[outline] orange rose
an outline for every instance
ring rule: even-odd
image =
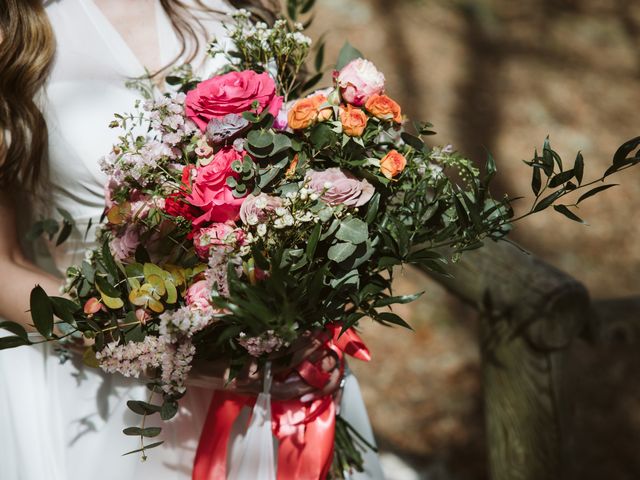
[[[387,96],[379,94],[374,94],[366,102],[365,107],[372,115],[380,119],[386,120],[391,119],[400,124],[402,120],[401,108],[399,104]]]
[[[325,108],[320,112],[318,111],[318,107],[327,101],[325,96],[321,94],[302,99],[296,102],[288,113],[288,126],[294,130],[299,130],[307,128],[317,121],[320,113],[324,117]]]
[[[368,118],[364,111],[349,104],[346,108],[341,109],[340,116],[340,120],[345,134],[352,137],[358,137],[362,135],[367,124]]]
[[[380,165],[380,169],[382,174],[386,177],[390,179],[396,176],[403,171],[406,165],[406,158],[396,150],[392,150],[381,160]]]

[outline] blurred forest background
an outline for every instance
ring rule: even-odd
[[[600,175],[621,143],[640,134],[640,1],[628,0],[319,0],[312,30],[315,38],[326,32],[327,59],[335,58],[346,37],[387,75],[388,94],[400,102],[406,115],[435,123],[437,144],[452,143],[457,150],[483,163],[488,149],[496,157],[499,173],[493,194],[530,197],[529,169],[523,165],[549,134],[553,148],[571,163],[579,149],[585,154],[586,177]],[[403,293],[426,290],[422,299],[401,310],[416,332],[365,325],[363,335],[375,357],[371,364],[350,363],[360,379],[381,449],[396,454],[420,472],[420,477],[390,465],[390,479],[483,480],[487,478],[476,314],[416,271],[399,272],[397,290]],[[640,277],[640,250],[638,246],[640,194],[639,172],[635,169],[612,179],[622,185],[583,205],[579,214],[589,222],[589,227],[573,223],[552,210],[516,226],[512,238],[526,248],[584,283],[595,299],[637,294]],[[640,478],[640,351],[623,338],[596,346],[576,341],[571,348],[571,379],[576,400],[574,453],[576,478],[622,480]]]

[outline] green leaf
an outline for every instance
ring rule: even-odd
[[[634,150],[640,146],[640,136],[632,139],[628,141],[621,145],[615,153],[613,159],[614,165],[622,165],[626,163],[630,160],[638,160],[638,153],[636,153],[635,159],[629,159],[628,156]]]
[[[360,51],[355,48],[347,41],[343,46],[338,56],[338,59],[336,65],[336,69],[339,70],[343,69],[347,64],[354,60],[358,58],[363,58],[364,56]]]
[[[16,336],[10,336],[6,337],[0,337],[0,350],[16,348],[21,346],[30,345],[30,342],[20,337]]]
[[[306,255],[309,261],[313,260],[315,253],[319,240],[322,229],[322,223],[317,223],[314,228],[308,240],[306,251]]]
[[[46,219],[42,221],[42,223],[44,232],[48,234],[50,240],[54,238],[52,237],[58,232],[59,228],[59,224],[56,220],[52,219]]]
[[[323,42],[318,48],[316,54],[314,62],[314,64],[316,71],[320,72],[322,69],[324,63],[324,59],[325,45]]]
[[[95,282],[95,271],[93,266],[87,262],[83,260],[81,267],[81,272],[88,282],[93,283]]]
[[[409,145],[415,149],[421,152],[424,148],[424,143],[420,138],[410,134],[406,132],[402,132],[401,137],[404,142]]]
[[[291,149],[292,145],[290,138],[287,136],[282,134],[278,134],[273,137],[273,149],[269,155],[275,155],[283,151]]]
[[[274,138],[273,134],[265,130],[251,130],[247,136],[247,141],[249,145],[257,149],[262,150],[271,149],[274,143]]]
[[[57,208],[57,210],[66,222],[72,225],[75,225],[75,221],[72,215],[65,209],[61,208]]]
[[[350,257],[355,251],[357,247],[352,243],[347,242],[343,243],[338,243],[330,247],[328,251],[328,258],[333,261],[339,263],[344,261]]]
[[[316,149],[320,150],[331,144],[335,143],[336,134],[332,130],[328,124],[324,123],[319,123],[312,129],[310,134],[309,139],[313,145]]]
[[[125,271],[128,278],[137,277],[139,278],[144,277],[144,268],[142,263],[133,263],[126,265],[125,270]]]
[[[367,211],[365,219],[368,224],[372,224],[376,218],[379,208],[380,199],[380,195],[377,191],[373,196],[368,203]]]
[[[533,192],[536,196],[539,194],[541,187],[541,182],[542,184],[541,177],[540,168],[534,166],[533,169],[532,175],[531,186]]]
[[[104,277],[100,276],[95,276],[95,282],[98,288],[101,292],[106,295],[113,298],[121,298],[121,292],[115,287],[108,282]]]
[[[581,152],[578,152],[574,165],[573,169],[574,173],[574,175],[579,185],[582,183],[583,176],[584,170],[584,160],[582,155]]]
[[[62,228],[60,232],[56,241],[56,246],[58,246],[65,242],[69,237],[72,232],[73,228],[72,224],[66,221],[63,224]]]
[[[151,404],[147,402],[134,400],[129,400],[131,401],[127,401],[127,407],[135,413],[139,415],[150,415],[161,411],[161,406]]]
[[[31,291],[30,298],[30,306],[31,316],[35,327],[42,336],[48,339],[52,337],[54,323],[52,303],[45,291],[38,285]]]
[[[587,199],[601,192],[610,188],[619,185],[617,184],[605,184],[607,185],[602,185],[594,188],[590,190],[581,196],[576,203],[577,204],[578,204]]]
[[[388,269],[394,266],[402,264],[402,260],[394,257],[384,256],[385,257],[381,257],[378,261],[378,268],[383,269]]]
[[[543,210],[549,207],[557,199],[564,193],[562,189],[549,195],[541,200],[534,208],[533,212],[538,212]]]
[[[0,322],[0,329],[8,331],[12,333],[26,342],[29,343],[28,335],[26,331],[23,326],[17,323],[8,321]]]
[[[75,319],[73,314],[80,310],[80,306],[74,302],[68,299],[61,297],[50,297],[50,298],[55,316],[59,318],[65,322],[71,325],[75,325]]]
[[[118,270],[116,264],[109,247],[109,243],[105,242],[102,247],[102,258],[104,265],[107,270],[107,272],[113,279],[117,278],[118,274]]]
[[[571,220],[584,224],[585,222],[579,217],[575,214],[565,205],[554,205],[554,210],[555,210]]]
[[[367,240],[369,235],[367,223],[357,218],[353,217],[341,222],[338,230],[335,235],[337,239],[357,245],[363,243]]]
[[[148,438],[152,438],[157,436],[161,433],[162,429],[159,427],[149,427],[142,429],[141,434],[144,437]]]
[[[416,294],[399,296],[392,296],[386,297],[376,301],[373,305],[374,308],[382,307],[387,306],[394,304],[406,304],[414,301],[420,297],[424,292],[421,292]]]
[[[376,320],[401,326],[408,329],[413,330],[411,326],[398,315],[391,312],[381,312],[383,313],[378,313],[375,317]]]
[[[160,415],[162,420],[167,421],[173,418],[178,412],[179,407],[177,401],[165,401],[161,408]]]
[[[554,176],[549,183],[549,188],[555,188],[565,183],[570,180],[574,177],[574,170],[568,170],[559,173]]]
[[[164,442],[165,441],[160,441],[145,446],[141,448],[127,452],[121,456],[126,456],[132,454],[142,452],[159,446],[163,444]]]

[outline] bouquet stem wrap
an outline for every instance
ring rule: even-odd
[[[271,431],[278,442],[277,455],[277,472],[275,477],[251,475],[242,478],[289,480],[318,480],[325,479],[333,460],[336,407],[332,394],[304,403],[297,399],[271,402]],[[258,398],[225,391],[217,391],[213,397],[201,436],[195,459],[192,480],[232,480],[237,469],[252,468],[252,465],[239,465],[235,462],[245,463],[261,461],[270,456],[270,452],[253,452],[239,460],[241,454],[235,454],[231,444],[238,422],[248,421],[242,412],[253,409],[252,424],[258,414],[258,422],[266,419],[262,394]],[[340,326],[332,323],[329,327],[330,336],[325,343],[325,348],[335,352],[340,361],[340,369],[344,369],[344,353],[366,361],[370,360],[370,353],[358,335],[350,329],[340,336]],[[328,382],[319,367],[309,362],[302,362],[296,369],[305,381],[319,389]],[[239,441],[239,448],[246,446],[250,431]],[[256,413],[256,405],[261,406]]]

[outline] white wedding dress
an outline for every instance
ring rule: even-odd
[[[213,392],[202,388],[191,388],[182,402],[180,414],[163,428],[164,445],[149,452],[149,459],[143,463],[137,455],[121,456],[124,452],[138,448],[138,439],[122,434],[123,427],[138,425],[139,418],[127,410],[126,401],[130,399],[146,400],[147,392],[142,382],[104,374],[73,360],[61,365],[51,345],[0,352],[0,480],[190,480],[193,460],[200,433]],[[53,71],[43,96],[43,106],[50,134],[50,208],[61,207],[73,214],[79,229],[61,248],[53,249],[49,260],[42,254],[35,259],[41,266],[53,265],[60,271],[82,259],[84,249],[91,244],[83,240],[83,231],[90,219],[97,223],[103,209],[104,177],[98,166],[98,159],[109,150],[118,132],[106,128],[114,113],[130,111],[139,94],[125,87],[126,79],[144,74],[144,68],[114,27],[91,0],[54,0],[47,3],[47,12],[54,28],[58,49]],[[362,433],[371,439],[372,433],[356,380],[349,374],[342,406],[343,414]],[[162,62],[169,62],[178,51],[178,43],[168,19],[157,1],[156,20]],[[366,455],[366,472],[352,477],[360,479],[383,479],[376,454],[369,451]],[[206,26],[210,35],[225,35],[220,20],[207,19]],[[200,55],[200,73],[214,72],[215,62]],[[222,1],[208,0],[213,8],[230,10]]]

